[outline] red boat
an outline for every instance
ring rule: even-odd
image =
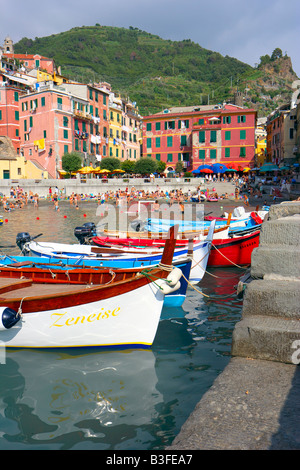
[[[254,232],[243,236],[223,239],[215,239],[213,242],[208,260],[207,267],[227,267],[236,265],[241,266],[251,265],[251,256],[253,249],[259,246],[259,241],[260,229]]]

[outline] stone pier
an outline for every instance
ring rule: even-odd
[[[300,202],[288,202],[271,207],[268,220],[263,221],[259,247],[252,252],[251,274],[254,279],[246,288],[241,321],[235,325],[232,341],[232,357],[228,365],[201,399],[175,439],[169,449],[173,451],[186,450],[300,450],[300,308]]]
[[[263,223],[261,231],[259,247],[253,250],[251,262],[251,276],[255,279],[247,287],[244,298],[242,320],[237,324],[233,333],[232,355],[257,359],[264,359],[289,363],[294,363],[295,352],[298,342],[300,346],[300,202],[278,204],[271,207],[268,220]]]

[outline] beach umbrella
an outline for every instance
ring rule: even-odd
[[[194,170],[192,170],[193,175],[194,174],[199,174],[200,172],[199,168],[198,168]]]
[[[110,173],[110,170],[106,169],[102,169],[97,172],[99,174]]]
[[[94,171],[94,168],[90,166],[85,166],[87,167],[83,167],[77,171],[79,172],[77,173],[84,174],[88,174]]]
[[[221,163],[216,163],[212,165],[211,168],[212,169],[214,173],[223,173],[227,171],[227,166]]]
[[[259,170],[260,172],[277,171],[279,170],[279,167],[276,165],[271,163],[267,163],[263,165]]]
[[[97,167],[93,169],[93,173],[96,173],[101,170],[100,166]]]
[[[125,173],[125,171],[121,169],[116,169],[112,171],[114,172],[112,173]]]
[[[201,168],[200,173],[213,173],[215,172],[211,169],[207,168],[208,169],[202,169]]]
[[[282,171],[289,170],[290,170],[290,167],[288,166],[282,166],[284,167],[280,167],[279,170],[281,171],[284,170]]]
[[[244,173],[251,171],[251,168],[247,167],[245,168],[244,168],[243,172],[246,172]]]
[[[198,168],[199,171],[203,169],[210,169],[211,171],[212,167],[210,165],[202,164],[203,165],[199,165]]]

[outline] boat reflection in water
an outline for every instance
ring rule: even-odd
[[[103,443],[104,448],[116,445],[125,437],[134,436],[136,427],[145,425],[158,414],[155,409],[158,403],[162,402],[162,396],[156,389],[157,379],[155,369],[155,356],[151,350],[135,350],[124,352],[106,352],[75,353],[56,352],[26,349],[7,353],[7,366],[0,368],[1,396],[0,406],[4,411],[6,418],[17,421],[19,431],[10,426],[6,429],[6,440],[21,442],[44,444],[66,443],[68,435],[73,445],[87,438],[91,442]],[[5,375],[9,370],[9,375]]]

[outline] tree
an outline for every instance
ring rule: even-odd
[[[282,50],[280,48],[276,48],[275,50],[274,48],[273,54],[272,52],[271,59],[272,61],[278,59],[278,58],[282,58]]]
[[[135,165],[135,172],[144,175],[156,172],[157,167],[157,162],[150,157],[144,157],[137,161]]]
[[[125,160],[121,165],[122,170],[123,170],[127,173],[134,173],[135,171],[135,162],[131,160]]]
[[[176,163],[175,170],[177,173],[181,173],[183,170],[183,162],[181,161],[179,161]]]
[[[122,168],[121,167],[120,161],[118,158],[112,157],[106,157],[102,159],[100,163],[100,168],[102,169],[106,169],[110,171],[111,171]]]
[[[166,167],[166,163],[162,161],[158,161],[157,164],[157,172],[159,173],[163,173]]]
[[[79,170],[80,169],[82,164],[80,155],[76,152],[72,152],[68,153],[65,153],[62,157],[62,169],[70,174],[68,175],[71,176],[71,172],[75,172]]]

